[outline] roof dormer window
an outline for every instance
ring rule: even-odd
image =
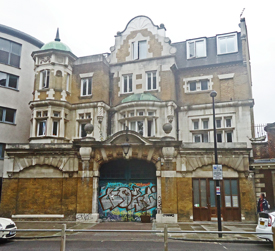
[[[237,37],[237,33],[233,33],[231,34],[221,35],[217,36],[217,54],[226,54],[231,53],[238,52],[238,46]]]
[[[187,41],[187,59],[195,58],[206,57],[206,40],[204,39],[196,39],[198,40]]]

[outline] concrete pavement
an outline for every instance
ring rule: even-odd
[[[67,224],[67,229],[82,229],[105,230],[163,230],[165,224],[133,222],[103,222],[99,223],[67,222],[23,221],[18,221],[16,222],[18,229],[61,229],[63,224]],[[67,232],[67,240],[86,240],[97,241],[116,240],[120,241],[135,240],[140,240],[144,241],[148,240],[163,241],[163,234],[159,233],[158,234],[154,233],[112,232],[91,232],[72,232],[74,233]],[[223,241],[246,242],[262,242],[265,241],[252,234],[225,234],[220,238],[215,234],[179,233],[168,233],[170,239],[174,239],[198,241]],[[168,224],[168,231],[181,231],[179,230],[188,231],[217,231],[217,223],[209,222],[187,222],[189,223]],[[223,231],[228,231],[255,232],[256,224],[246,224],[239,222],[222,222]],[[59,237],[61,233],[47,232],[17,232],[16,238],[52,238]]]

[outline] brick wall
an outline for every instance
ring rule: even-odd
[[[255,202],[256,200],[255,193],[251,191],[253,191],[253,180],[251,179],[243,178],[239,178],[240,193],[241,209],[241,215],[245,217],[245,221],[250,221],[255,222],[256,220],[256,207]]]
[[[64,214],[66,219],[74,220],[77,206],[77,188],[78,190],[77,182],[78,178],[30,178],[26,179],[20,178],[22,179],[3,179],[2,197],[0,207],[0,216],[10,217],[14,214]]]
[[[269,158],[268,145],[268,143],[267,142],[263,142],[259,143],[255,142],[256,143],[252,143],[253,153],[254,160],[255,159],[264,159]]]
[[[165,214],[177,214],[177,178],[173,177],[162,177],[161,180],[161,184],[162,204],[162,213]]]
[[[178,210],[178,220],[179,222],[186,221],[191,221],[189,217],[193,215],[193,199],[192,182],[192,178],[177,178],[177,190]]]
[[[267,131],[268,139],[268,148],[269,158],[275,158],[275,123],[271,123],[273,124],[268,124],[265,128],[266,133]]]
[[[179,95],[180,105],[185,105],[200,104],[211,103],[211,99],[209,95],[210,91],[208,92],[204,92],[198,93],[194,91],[195,95],[189,93],[185,93],[183,86],[186,83],[182,80],[185,78],[200,77],[204,76],[213,75],[213,79],[212,80],[213,84],[212,89],[217,91],[217,97],[215,98],[216,102],[223,101],[248,100],[252,98],[249,93],[249,85],[247,81],[246,72],[246,68],[240,64],[236,64],[232,65],[222,65],[211,67],[186,69],[179,71]],[[234,77],[230,79],[226,79],[220,80],[218,76],[224,74],[228,74],[230,73],[234,73]]]

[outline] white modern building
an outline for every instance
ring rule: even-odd
[[[42,42],[31,36],[22,32],[0,24],[0,178],[2,178],[4,153],[5,145],[11,143],[28,143],[30,128],[30,121],[31,111],[28,104],[33,98],[32,94],[33,90],[34,76],[33,70],[34,66],[33,60],[31,56],[32,51],[39,49],[43,44]]]

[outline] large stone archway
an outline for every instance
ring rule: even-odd
[[[98,206],[99,214],[99,218],[105,221],[140,221],[140,216],[146,213],[155,219],[157,208],[157,189],[156,168],[153,163],[140,159],[132,159],[128,160],[124,159],[117,159],[103,164],[100,168],[99,189]]]

